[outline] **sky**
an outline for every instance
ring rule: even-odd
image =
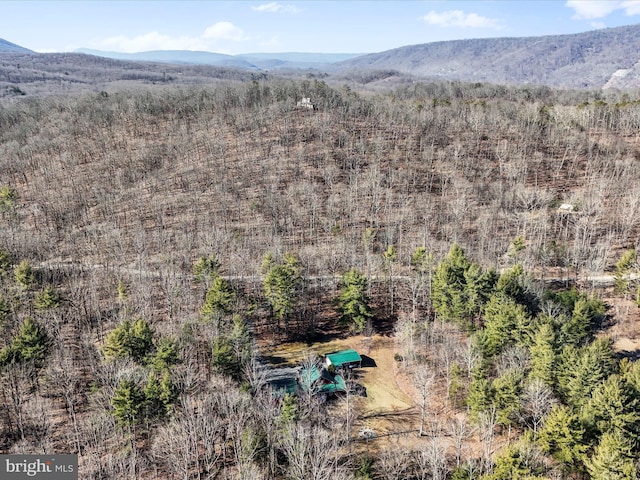
[[[130,53],[152,50],[195,50],[231,54],[275,52],[372,53],[409,45],[456,39],[535,36],[577,33],[590,30],[640,23],[640,0],[455,0],[371,1],[360,0],[322,1],[251,0],[229,1],[184,1],[158,0],[136,1],[57,0],[31,1],[0,0],[0,38],[38,52],[66,52],[81,48]]]

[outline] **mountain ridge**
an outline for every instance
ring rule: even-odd
[[[84,49],[75,50],[86,55],[132,62],[152,62],[159,64],[232,68],[255,73],[273,71],[296,75],[312,72],[332,76],[338,81],[343,80],[359,83],[371,83],[383,77],[389,86],[400,81],[441,80],[490,83],[508,85],[542,85],[558,88],[634,89],[640,87],[640,24],[564,35],[550,35],[535,37],[503,37],[442,41],[404,46],[382,52],[365,54],[284,52],[278,53],[253,53],[233,55],[202,51],[160,50],[135,53],[123,53]],[[26,53],[42,55],[6,41],[0,44],[0,53]]]
[[[172,50],[156,50],[132,53],[113,52],[90,49],[76,49],[73,53],[81,53],[106,58],[130,61],[144,61],[177,64],[207,65],[224,66],[232,66],[249,69],[256,69],[259,68],[249,62],[236,56],[204,51]]]
[[[0,53],[12,52],[23,53],[34,53],[33,51],[21,46],[8,41],[4,39],[0,38]]]
[[[74,53],[81,53],[108,58],[126,60],[163,62],[181,64],[197,64],[219,66],[232,66],[251,69],[268,70],[284,68],[321,68],[333,63],[350,59],[363,54],[337,53],[280,52],[272,53],[260,52],[232,55],[205,51],[183,50],[156,50],[131,53],[114,52],[83,48],[75,49]]]
[[[391,69],[418,77],[511,84],[527,83],[569,88],[595,88],[610,87],[635,88],[640,86],[640,69],[638,65],[640,58],[640,24],[565,35],[551,35],[536,37],[499,37],[487,39],[454,40],[405,46],[344,61],[334,65],[339,70],[358,70]]]

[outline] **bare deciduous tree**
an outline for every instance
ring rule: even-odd
[[[297,480],[329,480],[335,476],[344,478],[345,472],[341,466],[336,463],[335,457],[330,453],[340,447],[332,433],[321,427],[302,424],[291,424],[282,434],[281,445],[288,460],[287,472],[290,478]]]
[[[465,451],[465,443],[469,438],[473,431],[469,425],[466,418],[460,416],[456,416],[448,422],[448,431],[453,443],[456,467],[460,467]]]
[[[379,458],[377,464],[377,471],[382,478],[388,480],[396,480],[404,477],[405,473],[409,470],[409,456],[407,452],[396,449],[391,449],[384,452]]]
[[[534,431],[534,436],[542,424],[546,416],[553,406],[555,402],[553,391],[541,379],[534,379],[525,386],[523,394],[523,408],[520,413],[522,422]]]
[[[419,397],[420,415],[419,436],[424,435],[425,427],[425,421],[430,411],[430,404],[433,394],[432,389],[434,384],[435,376],[431,368],[428,365],[422,364],[414,367],[413,376],[414,384]]]

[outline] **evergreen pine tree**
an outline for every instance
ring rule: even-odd
[[[511,298],[517,303],[525,307],[527,311],[530,315],[536,315],[539,310],[538,299],[535,294],[531,291],[531,279],[525,275],[522,265],[516,264],[508,270],[501,274],[497,281],[495,290]]]
[[[575,302],[573,311],[571,316],[561,327],[561,336],[563,344],[570,344],[578,346],[584,345],[590,341],[592,336],[592,319],[589,305],[586,299],[580,299]]]
[[[458,244],[453,244],[446,257],[441,261],[436,270],[432,280],[431,297],[433,307],[438,315],[444,320],[454,322],[468,326],[470,321],[467,317],[468,307],[465,296],[466,284],[465,273],[471,266],[471,261],[467,258],[462,249]]]
[[[591,457],[585,461],[586,466],[592,480],[634,480],[638,478],[638,471],[636,465],[636,456],[629,441],[625,438],[623,432],[619,430],[615,430],[603,434]]]
[[[544,475],[546,469],[541,460],[537,446],[532,440],[530,435],[526,434],[516,442],[508,445],[500,451],[495,460],[495,464],[491,472],[481,478],[484,480],[548,480]]]
[[[233,320],[233,328],[230,335],[230,339],[239,369],[248,362],[252,355],[251,346],[251,337],[244,318],[240,315],[234,315]]]
[[[149,324],[143,319],[139,319],[132,324],[130,320],[126,319],[108,334],[103,348],[106,358],[122,358],[129,356],[141,364],[154,348],[153,339],[153,331]]]
[[[9,346],[3,348],[0,354],[0,366],[10,363],[33,362],[36,367],[41,367],[49,348],[49,339],[45,329],[28,317],[27,317],[21,325],[17,334]]]
[[[485,324],[482,347],[484,355],[488,357],[496,355],[507,346],[518,343],[522,344],[528,336],[530,328],[530,319],[524,307],[516,302],[510,297],[501,293],[495,293],[485,306],[484,313],[484,320]]]
[[[149,357],[149,361],[148,364],[157,372],[170,370],[168,369],[180,362],[180,356],[178,347],[172,339],[166,337],[162,337],[157,344],[155,353]]]
[[[25,260],[24,260],[14,267],[14,276],[15,280],[19,287],[23,289],[27,289],[31,287],[35,282],[35,276],[32,269],[31,265]]]
[[[369,299],[366,293],[368,283],[368,279],[355,269],[351,269],[343,274],[340,284],[341,288],[340,294],[338,300],[338,305],[341,323],[352,327],[355,332],[359,333],[363,331],[366,325],[368,320],[372,317],[371,308],[369,304]]]
[[[469,413],[470,419],[474,422],[478,422],[481,417],[481,414],[489,410],[492,404],[492,396],[491,385],[485,374],[480,368],[476,368],[472,374],[472,378],[469,387],[466,402],[469,409]]]
[[[230,338],[223,336],[219,336],[214,339],[212,349],[212,365],[221,373],[227,375],[233,378],[238,378],[240,373],[239,364],[235,355],[233,344]]]
[[[570,470],[580,465],[584,459],[584,455],[588,447],[584,440],[585,430],[575,413],[573,413],[569,407],[556,405],[552,408],[547,417],[542,428],[539,431],[537,440],[542,449],[553,456],[558,461],[559,461],[565,470]]]
[[[623,253],[620,259],[616,264],[616,268],[614,276],[615,280],[615,292],[621,294],[626,294],[629,288],[629,282],[628,275],[630,271],[636,263],[637,259],[637,255],[635,249],[629,249]]]
[[[171,380],[169,372],[165,371],[160,382],[159,389],[159,398],[160,402],[163,407],[164,411],[163,415],[170,415],[178,398],[178,392],[176,388]]]
[[[4,249],[0,248],[0,276],[3,276],[9,272],[10,268],[13,263],[13,259],[10,253]]]
[[[473,328],[479,317],[483,307],[494,288],[497,279],[494,271],[483,272],[481,268],[469,260],[460,246],[454,243],[447,255],[439,264],[432,279],[431,290],[431,298],[433,307],[440,318],[457,323],[467,329]]]
[[[131,426],[142,421],[144,416],[145,400],[145,395],[135,383],[129,380],[122,380],[115,391],[111,403],[114,409],[113,414],[120,425],[127,426]]]
[[[555,365],[556,361],[555,340],[555,335],[553,327],[550,323],[546,322],[539,325],[533,336],[532,342],[529,348],[529,352],[531,357],[530,363],[531,369],[529,375],[530,379],[539,379],[546,385],[553,388],[555,384]]]
[[[278,419],[281,424],[284,425],[297,421],[299,412],[297,401],[295,396],[285,392],[285,394],[282,401],[280,413]]]
[[[46,286],[43,290],[37,293],[34,300],[34,305],[37,310],[46,310],[58,307],[60,304],[60,297],[58,293],[50,286]]]
[[[559,358],[558,367],[558,388],[567,404],[576,407],[581,407],[587,402],[596,386],[606,379],[611,373],[616,373],[617,363],[611,339],[605,338],[598,338],[590,345],[577,349],[570,345],[565,346]]]
[[[284,322],[285,328],[288,329],[288,321],[290,316],[295,310],[299,295],[302,279],[298,260],[292,254],[284,254],[282,263],[278,264],[273,261],[269,254],[263,262],[263,268],[265,272],[265,277],[263,283],[265,296],[279,325]]]
[[[610,376],[594,389],[582,412],[583,423],[591,428],[593,436],[598,436],[606,432],[611,432],[615,430],[620,430],[631,445],[637,445],[640,438],[640,426],[639,401],[637,395],[632,386],[627,383],[620,375],[615,374]]]
[[[159,381],[154,372],[150,374],[146,385],[142,392],[144,397],[144,416],[150,420],[163,418],[172,411],[177,395],[175,388],[171,381],[169,372],[165,370],[160,381]]]
[[[4,326],[5,322],[7,319],[12,310],[10,304],[1,293],[0,296],[0,331],[2,331],[2,327]]]
[[[493,381],[491,385],[491,390],[493,394],[493,402],[496,408],[496,420],[499,425],[507,426],[512,425],[522,407],[520,396],[522,388],[522,372],[517,372],[513,370],[508,370]]]
[[[144,416],[148,419],[153,419],[164,416],[165,411],[160,400],[160,384],[154,372],[151,372],[148,377],[147,383],[142,391],[144,398]]]
[[[212,282],[206,294],[205,302],[201,309],[201,313],[205,322],[219,324],[221,319],[232,312],[234,304],[236,300],[236,295],[228,281],[221,276],[217,276]]]
[[[208,257],[199,257],[197,261],[194,263],[193,272],[196,282],[205,284],[208,287],[213,280],[219,276],[220,264],[215,255],[216,254],[212,254]]]

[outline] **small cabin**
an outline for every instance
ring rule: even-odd
[[[560,205],[558,209],[561,212],[565,212],[569,213],[574,212],[575,207],[574,206],[573,204],[565,203],[564,203]]]
[[[358,352],[352,349],[349,349],[328,354],[326,356],[325,362],[328,368],[332,366],[337,370],[342,369],[346,369],[361,368],[362,363],[362,359]]]
[[[315,109],[314,105],[311,102],[311,98],[303,97],[302,100],[298,101],[296,107],[297,105],[297,108],[313,110]]]

